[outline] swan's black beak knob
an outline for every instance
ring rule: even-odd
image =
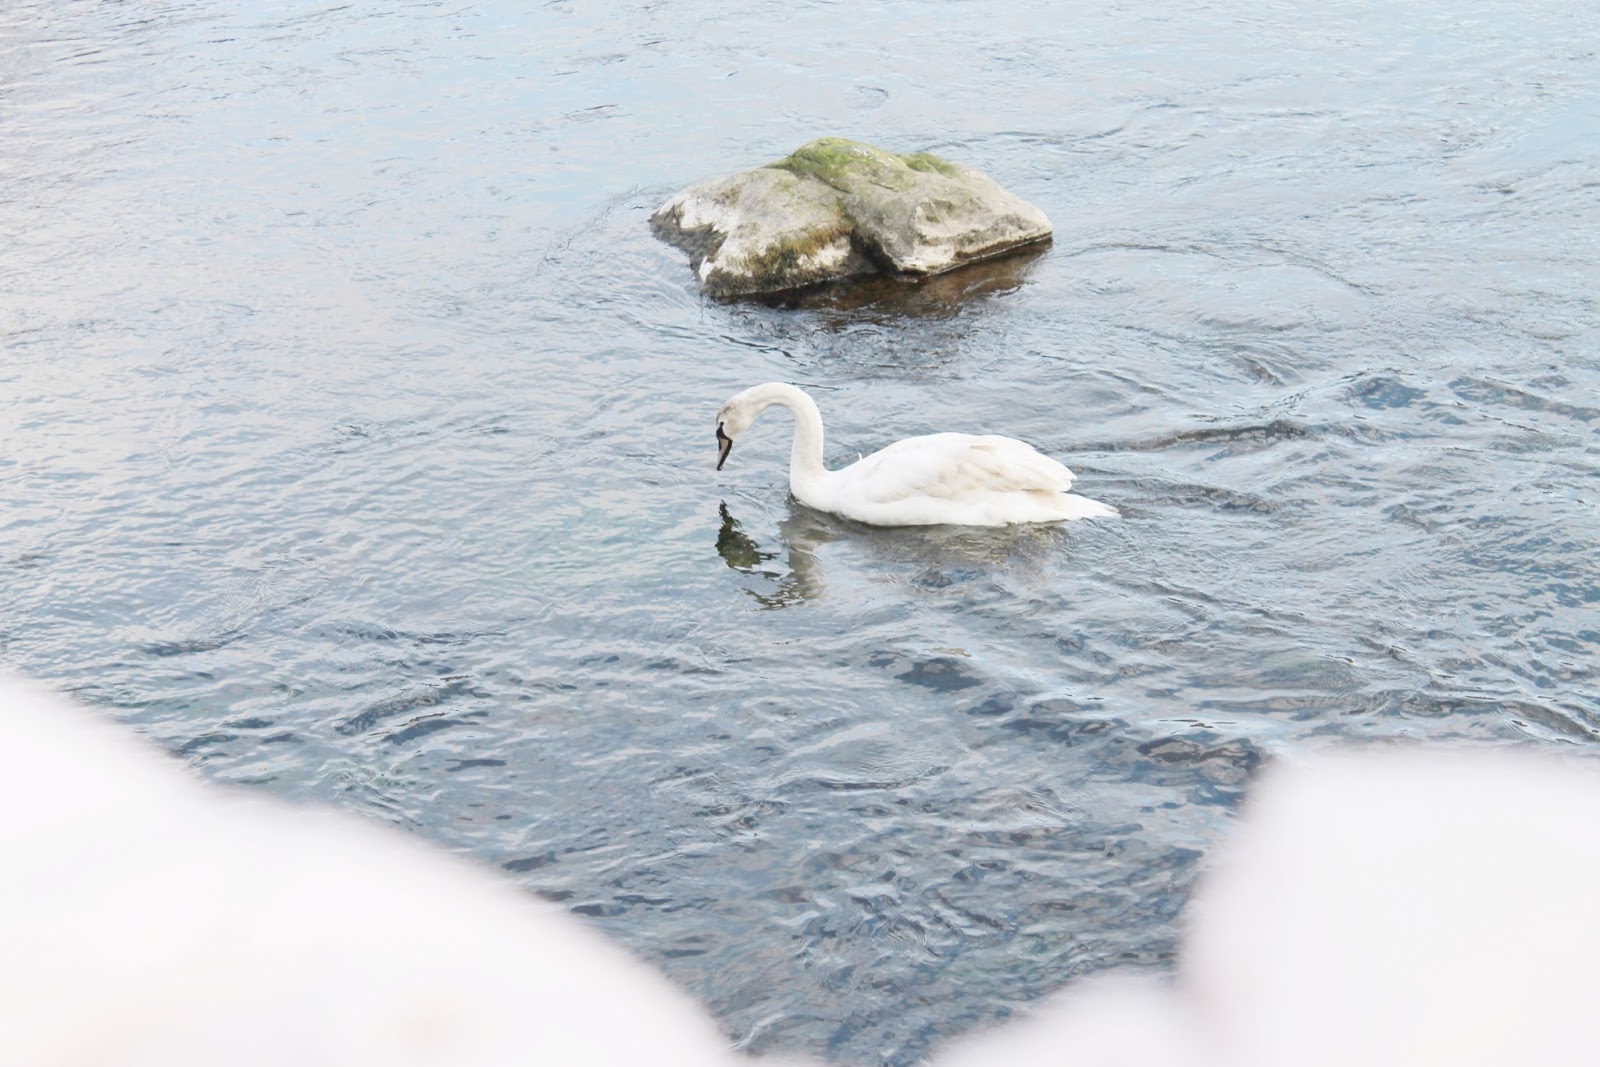
[[[716,432],[719,449],[718,459],[715,468],[720,471],[731,450],[733,442],[724,432],[721,423],[719,423]]]

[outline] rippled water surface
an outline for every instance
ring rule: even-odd
[[[1585,3],[1152,3],[1078,11],[1047,3],[401,3],[11,2],[0,16],[0,663],[82,693],[223,779],[353,808],[480,859],[596,922],[700,996],[747,1048],[810,1051],[846,1064],[910,1064],[935,1042],[1100,968],[1166,966],[1187,891],[1258,762],[1292,746],[1356,737],[1595,744],[1600,725],[1600,268],[1600,12]],[[649,237],[648,212],[689,181],[773,159],[820,133],[936,152],[986,170],[1053,218],[1053,246],[923,285],[881,285],[770,304],[702,302],[683,256]],[[737,389],[776,378],[808,386],[825,412],[834,463],[917,431],[1005,431],[1065,460],[1123,520],[1011,531],[872,530],[806,511],[786,498],[787,416],[769,414],[715,474],[712,414]]]

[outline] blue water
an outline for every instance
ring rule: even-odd
[[[1352,737],[1595,746],[1600,715],[1600,9],[1565,3],[1150,4],[1070,12],[1050,3],[517,4],[13,3],[0,26],[0,665],[73,689],[223,780],[354,809],[466,854],[584,915],[698,995],[746,1048],[812,1052],[845,1064],[910,1064],[935,1042],[1102,968],[1166,966],[1187,892],[1262,759]],[[918,286],[881,285],[769,304],[701,301],[683,255],[649,237],[648,213],[689,181],[774,159],[821,133],[940,154],[983,169],[1052,217],[1051,247]],[[789,502],[785,420],[764,418],[716,474],[712,415],[733,391],[774,378],[804,384],[821,404],[835,464],[914,432],[1009,432],[1066,461],[1124,520],[1012,531],[870,531]]]

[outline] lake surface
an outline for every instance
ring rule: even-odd
[[[822,1054],[843,1065],[909,1064],[947,1037],[1106,967],[1169,967],[1184,899],[1261,760],[1349,738],[1596,746],[1600,707],[1600,7],[1568,3],[1123,3],[1080,12],[1045,2],[428,3],[11,2],[0,21],[0,665],[80,693],[222,780],[356,810],[473,857],[582,914],[695,992],[746,1048]],[[651,239],[647,215],[683,184],[774,159],[822,133],[937,153],[984,170],[1052,217],[1051,247],[921,285],[878,285],[767,304],[702,301],[683,255]],[[767,379],[803,384],[822,406],[834,464],[919,431],[1008,432],[1063,460],[1122,520],[1019,530],[872,530],[808,511],[787,499],[788,417],[769,413],[716,473],[713,414],[727,395]]]

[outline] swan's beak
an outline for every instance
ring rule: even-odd
[[[720,471],[731,450],[733,442],[724,432],[720,422],[716,431],[716,435],[719,446],[719,452],[716,469]]]

